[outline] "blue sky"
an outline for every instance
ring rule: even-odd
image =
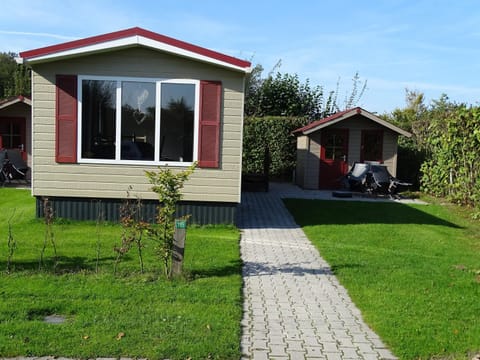
[[[480,4],[478,0],[439,1],[431,0],[401,0],[327,1],[313,0],[279,1],[245,0],[236,2],[205,0],[164,1],[84,0],[30,0],[19,4],[18,0],[2,0],[2,11],[0,15],[0,51],[19,52],[71,40],[110,32],[136,26],[215,50],[262,65],[267,73],[281,60],[280,72],[298,74],[303,81],[308,78],[312,85],[321,85],[326,91],[335,90],[338,82],[340,105],[352,86],[352,78],[357,71],[361,79],[367,81],[367,89],[359,105],[372,112],[382,113],[405,107],[405,88],[425,93],[427,103],[445,93],[454,101],[478,105],[480,100]]]

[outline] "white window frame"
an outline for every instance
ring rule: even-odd
[[[78,119],[77,126],[77,159],[78,163],[96,164],[149,165],[164,166],[169,165],[185,167],[189,166],[198,159],[199,124],[200,110],[200,81],[192,79],[178,79],[174,78],[170,79],[162,78],[138,77],[121,77],[109,76],[87,75],[79,75],[77,85],[77,106]],[[155,83],[156,87],[155,112],[155,129],[156,127],[154,146],[154,161],[142,160],[121,160],[121,146],[117,146],[121,138],[121,122],[122,82],[148,82]],[[82,125],[83,121],[82,114],[82,98],[83,100],[82,84],[84,80],[113,81],[117,81],[116,94],[116,120],[115,159],[94,159],[82,157]],[[184,84],[190,84],[195,86],[194,122],[193,147],[193,162],[167,161],[160,161],[160,142],[161,136],[160,132],[161,116],[161,83]]]

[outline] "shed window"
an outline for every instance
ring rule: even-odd
[[[363,130],[362,133],[362,142],[361,161],[375,161],[382,162],[383,148],[383,130]]]
[[[120,163],[150,163],[154,164],[175,163],[188,165],[197,159],[199,111],[199,80],[168,80],[160,79],[93,77],[79,76],[79,133],[80,162]]]

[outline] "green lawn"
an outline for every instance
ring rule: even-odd
[[[367,323],[374,329],[397,356],[402,359],[428,359],[437,356],[450,359],[471,359],[474,353],[480,353],[480,224],[467,220],[453,208],[436,205],[420,205],[410,206],[393,203],[379,203],[301,200],[285,200],[285,203],[312,242],[316,245],[322,255],[330,264],[341,282],[347,289],[356,305],[360,308]]]
[[[45,254],[47,268],[38,272],[38,263],[44,238],[45,226],[40,220],[34,219],[34,202],[28,191],[0,187],[0,357],[11,357],[19,355],[38,356],[49,355],[82,358],[105,357],[137,357],[181,359],[236,359],[240,357],[241,283],[241,263],[239,253],[239,231],[232,227],[192,227],[187,230],[187,235],[184,266],[186,274],[183,278],[168,281],[158,276],[161,271],[152,245],[147,243],[144,249],[146,273],[139,274],[138,257],[133,249],[119,265],[119,275],[113,277],[114,243],[119,244],[121,230],[118,225],[106,224],[98,226],[94,223],[59,221],[53,227],[60,261],[56,275],[52,270],[51,262],[53,253],[50,245]],[[8,221],[12,215],[12,232],[17,245],[12,264],[14,271],[6,273],[8,253]],[[67,321],[62,324],[48,324],[43,321],[44,317],[52,314],[63,315]]]

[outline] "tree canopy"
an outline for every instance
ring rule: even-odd
[[[16,54],[12,52],[0,53],[0,98],[18,95],[30,95],[31,93],[30,71],[26,66],[17,64],[15,60]]]
[[[339,104],[338,93],[338,82],[337,89],[326,93],[323,87],[319,85],[312,86],[307,78],[303,83],[297,74],[293,74],[283,73],[276,71],[277,66],[265,77],[262,76],[264,68],[260,65],[256,65],[253,70],[247,77],[245,85],[245,116],[250,117],[279,116],[298,117],[305,117],[310,120],[321,118],[332,114],[340,110],[350,108],[354,106],[358,103],[366,89],[366,81],[361,81],[357,72],[352,79],[352,89],[349,95],[345,98],[343,106]]]

